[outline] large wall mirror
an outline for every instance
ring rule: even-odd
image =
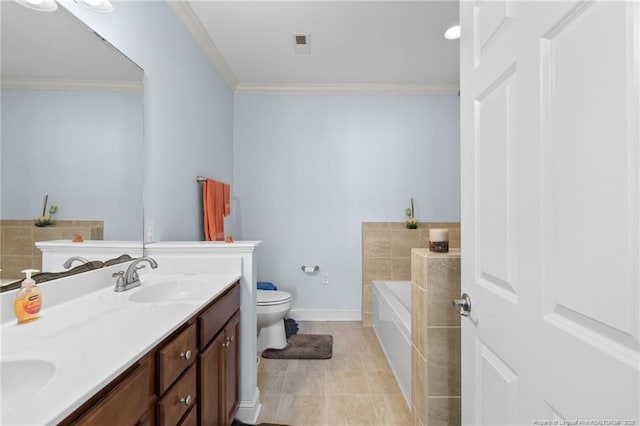
[[[0,256],[3,281],[12,280],[25,268],[38,268],[37,259],[40,254],[33,241],[67,239],[80,232],[85,239],[139,241],[142,250],[143,224],[143,70],[63,7],[53,12],[37,12],[10,1],[0,1],[1,31],[1,124],[0,237],[2,241]],[[57,205],[53,226],[34,227],[34,219],[44,214],[48,217],[51,205]],[[45,209],[44,201],[46,194],[49,201]]]

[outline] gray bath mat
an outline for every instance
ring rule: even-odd
[[[333,339],[331,335],[317,334],[296,334],[289,338],[287,346],[283,349],[267,349],[262,352],[262,357],[270,359],[328,359],[332,358],[332,347]]]

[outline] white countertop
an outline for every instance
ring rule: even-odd
[[[112,285],[93,290],[87,294],[51,305],[47,304],[49,296],[43,288],[43,308],[37,321],[20,325],[13,321],[3,321],[1,329],[1,359],[3,363],[15,360],[45,360],[55,365],[55,372],[49,381],[36,393],[20,396],[18,386],[12,388],[8,382],[9,371],[1,372],[7,380],[1,380],[4,406],[0,406],[0,425],[37,425],[58,423],[125,370],[241,277],[240,272],[222,272],[215,274],[181,275],[156,275],[152,273],[141,277],[142,286],[120,293],[114,293]],[[131,296],[156,286],[178,286],[181,280],[197,281],[204,290],[170,301],[147,303],[129,301]],[[15,298],[15,291],[2,294],[9,295]],[[55,290],[48,289],[49,295]],[[4,309],[8,307],[5,300]]]

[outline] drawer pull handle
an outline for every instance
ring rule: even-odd
[[[192,399],[191,395],[187,395],[189,396],[180,399],[180,403],[184,404],[185,406],[189,406],[191,404],[192,400]]]
[[[229,337],[229,341],[231,341],[231,343],[234,339],[234,336],[230,336],[232,337]]]
[[[180,357],[183,358],[188,361],[191,357],[191,351],[189,350],[185,351],[187,352],[182,352],[180,353]]]

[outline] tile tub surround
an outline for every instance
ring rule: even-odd
[[[71,241],[75,234],[81,234],[85,240],[102,240],[104,236],[104,226],[102,221],[89,221],[55,220],[53,225],[45,227],[34,227],[33,219],[25,220],[14,220],[2,219],[0,223],[0,266],[2,279],[19,279],[23,277],[21,270],[30,268],[42,270],[42,253],[34,244],[39,241],[59,240],[63,239]]]
[[[447,253],[435,253],[425,249],[412,249],[411,256],[412,315],[412,348],[411,352],[412,364],[412,416],[415,425],[461,425],[461,381],[460,370],[461,336],[460,317],[451,304],[451,300],[460,296],[460,249],[451,250]]]
[[[411,280],[411,249],[416,248],[424,248],[428,247],[429,228],[449,228],[450,248],[460,248],[460,222],[418,222],[418,229],[406,229],[406,222],[362,222],[362,316],[363,326],[371,327],[371,281],[376,280]]]

